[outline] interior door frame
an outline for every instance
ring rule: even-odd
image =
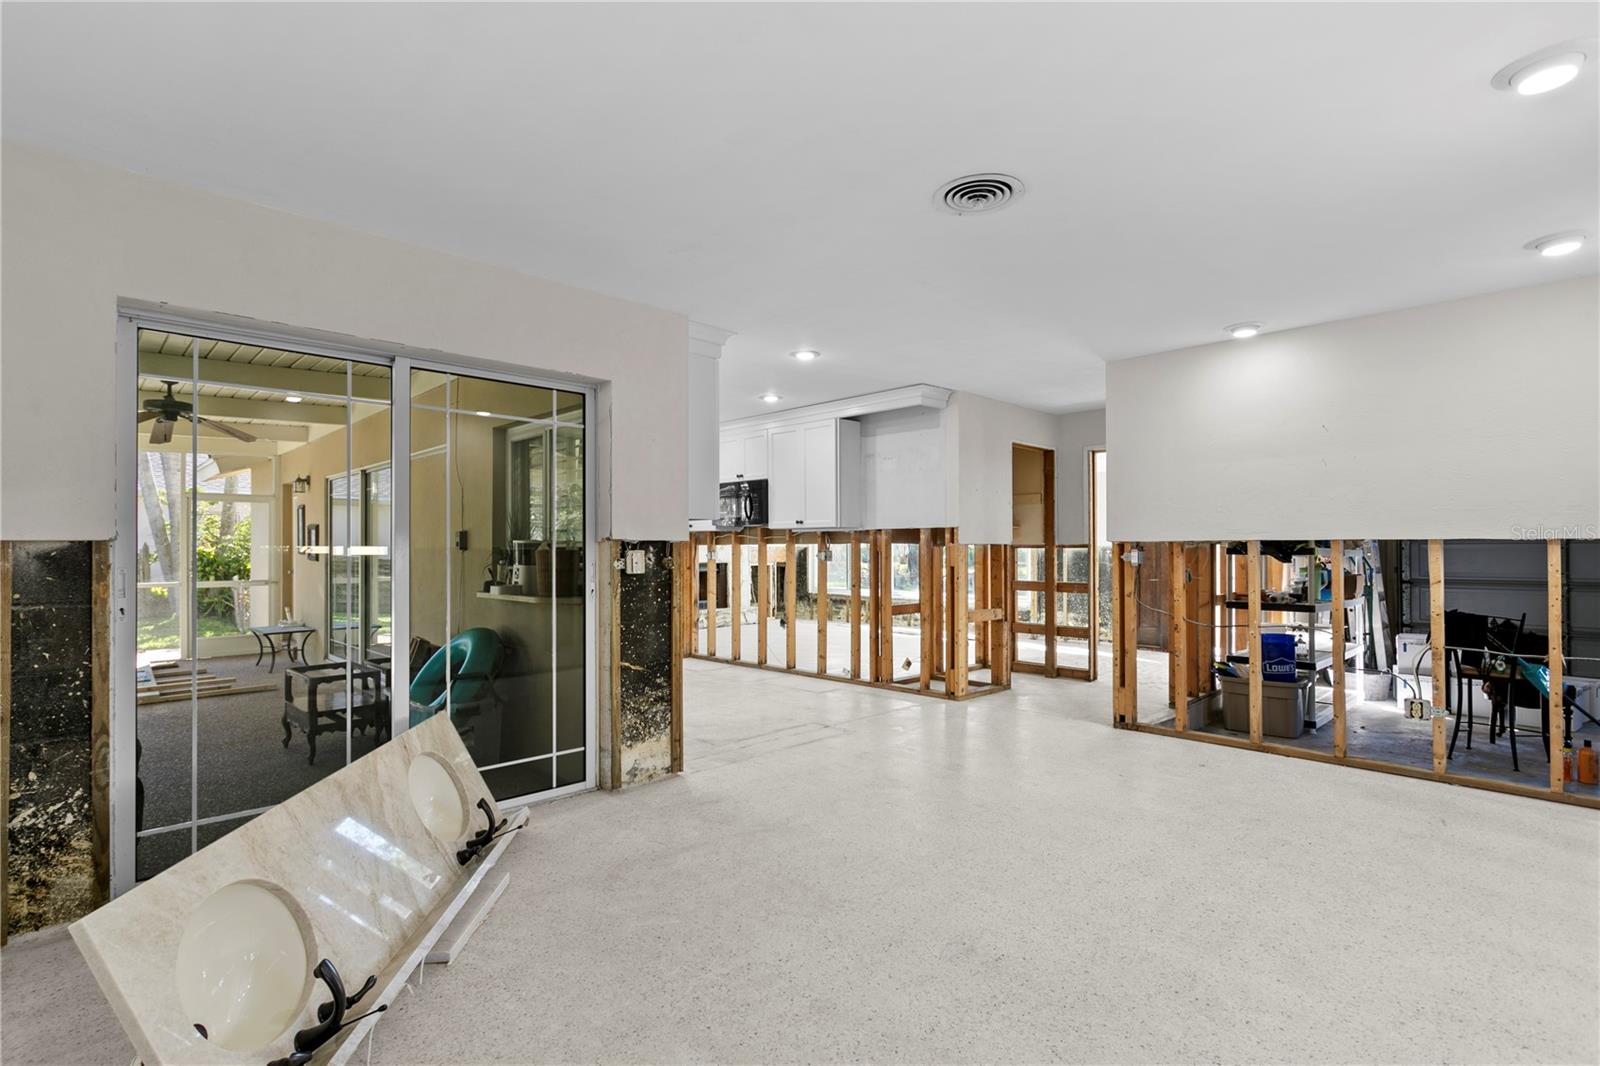
[[[138,330],[145,328],[390,367],[390,433],[393,662],[391,688],[400,692],[409,689],[411,441],[411,370],[426,370],[577,393],[583,396],[584,520],[585,779],[579,783],[500,801],[502,811],[594,789],[598,782],[597,657],[596,579],[598,560],[595,469],[596,387],[592,384],[533,374],[451,357],[419,357],[403,351],[326,339],[314,331],[266,330],[228,315],[180,312],[127,301],[116,308],[115,375],[117,390],[113,536],[111,559],[109,724],[110,889],[113,898],[136,885],[135,842],[137,703],[135,668],[137,659],[136,588],[138,422],[137,413]],[[409,728],[409,707],[391,699],[392,736]],[[260,811],[238,811],[206,821],[228,820]]]

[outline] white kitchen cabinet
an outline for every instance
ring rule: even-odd
[[[769,438],[768,525],[774,528],[788,528],[804,524],[805,512],[804,488],[805,484],[805,460],[802,429],[796,426],[773,430]]]
[[[860,519],[860,423],[843,419],[825,419],[772,429],[769,438],[769,525],[775,528],[852,528]]]
[[[751,480],[768,478],[770,469],[768,429],[759,429],[721,438],[719,452],[719,480],[725,482],[740,480]]]

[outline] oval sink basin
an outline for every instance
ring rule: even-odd
[[[430,753],[422,753],[412,760],[408,772],[409,793],[413,807],[429,831],[437,838],[453,846],[466,833],[468,808],[465,796],[454,775],[440,759]]]
[[[305,1005],[313,979],[314,955],[306,924],[295,903],[275,889],[259,882],[239,881],[219,889],[196,908],[182,934],[177,954],[177,982],[180,1001],[190,1022],[203,1031],[207,1040],[230,1051],[259,1050],[285,1031]]]

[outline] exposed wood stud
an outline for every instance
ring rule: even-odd
[[[706,610],[706,636],[705,640],[706,654],[711,657],[716,657],[717,642],[716,633],[717,607],[717,549],[715,535],[708,535],[706,540],[707,558],[704,587]]]
[[[1182,542],[1172,542],[1168,544],[1169,578],[1169,619],[1168,638],[1170,673],[1172,682],[1171,699],[1174,712],[1175,727],[1180,731],[1187,730],[1190,674],[1188,655],[1189,639],[1186,617],[1188,602],[1187,562]]]
[[[770,575],[767,529],[763,528],[758,532],[757,547],[757,615],[758,619],[757,640],[757,664],[767,666],[769,653]]]
[[[1262,742],[1264,683],[1264,667],[1261,635],[1262,613],[1262,566],[1260,540],[1252,540],[1248,542],[1247,558],[1248,604],[1247,618],[1249,657],[1248,705],[1250,742],[1257,745]]]
[[[861,679],[861,620],[862,598],[861,576],[862,566],[862,545],[860,532],[852,532],[850,536],[849,557],[850,577],[849,581],[850,595],[849,616],[851,633],[850,648],[850,678]]]
[[[933,608],[933,594],[934,568],[932,564],[933,546],[931,530],[923,529],[920,534],[918,557],[919,595],[920,677],[920,688],[924,691],[930,691],[932,684],[936,642],[936,615]]]
[[[1055,449],[1041,449],[1042,475],[1043,528],[1044,540],[1043,552],[1044,610],[1045,639],[1044,646],[1044,673],[1050,677],[1056,677],[1058,673],[1057,543],[1055,513],[1056,508]]]
[[[951,619],[951,651],[947,667],[947,691],[954,697],[964,697],[968,691],[967,615],[968,609],[968,554],[964,546],[958,543],[946,547],[950,560],[949,596]]]
[[[1344,540],[1331,540],[1331,566],[1330,581],[1332,597],[1331,644],[1333,651],[1332,679],[1333,687],[1333,748],[1336,758],[1345,758],[1347,754],[1347,714],[1346,677],[1344,651],[1346,640],[1346,605],[1344,571]]]
[[[742,658],[742,607],[743,601],[742,578],[742,558],[743,548],[739,534],[735,533],[730,536],[729,592],[730,610],[730,658],[736,661]]]
[[[1113,605],[1113,706],[1115,724],[1129,728],[1137,724],[1137,569],[1124,558],[1136,547],[1133,543],[1117,542],[1112,545]]]
[[[829,596],[827,587],[830,565],[827,557],[830,551],[828,534],[824,533],[819,535],[819,540],[814,557],[814,566],[817,591],[814,601],[815,605],[817,635],[816,674],[827,675],[827,651]]]
[[[798,558],[798,550],[795,531],[788,530],[785,537],[784,587],[786,669],[794,670],[797,664],[796,643],[797,564]]]

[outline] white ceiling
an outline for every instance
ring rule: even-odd
[[[1540,260],[1521,245],[1552,230],[1600,231],[1596,63],[1567,89],[1537,99],[1491,90],[1489,80],[1506,62],[1560,40],[1600,35],[1596,4],[789,5],[3,5],[3,122],[7,136],[678,311],[737,333],[723,363],[723,417],[764,410],[756,395],[775,387],[787,407],[921,380],[1057,411],[1103,399],[1103,361],[1216,340],[1224,324],[1253,318],[1277,329],[1595,272],[1595,242],[1567,260]],[[931,195],[945,180],[973,171],[1009,171],[1027,182],[1027,197],[991,217],[936,213]],[[802,367],[785,354],[801,345],[821,348],[825,359]]]

